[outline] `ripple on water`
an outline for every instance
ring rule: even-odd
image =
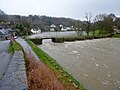
[[[96,67],[98,68],[99,66],[99,64],[95,62]]]
[[[110,85],[110,81],[104,79],[99,81],[101,82],[101,83],[105,85]]]
[[[74,50],[69,53],[71,54],[75,54],[80,53],[78,51],[74,51]]]
[[[107,75],[110,79],[111,75],[110,74]]]
[[[82,74],[87,77],[90,75],[86,74]]]
[[[105,64],[103,66],[106,68],[109,66]]]
[[[100,81],[103,83],[101,84],[108,85],[108,83],[103,81]]]

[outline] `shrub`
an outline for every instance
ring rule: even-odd
[[[114,34],[113,37],[119,37],[120,39],[120,34]]]
[[[34,44],[38,45],[42,44],[42,39],[40,38],[36,38],[34,39],[30,39]]]
[[[52,38],[52,42],[57,43],[63,43],[64,42],[64,38]]]
[[[67,41],[76,41],[76,38],[74,37],[67,37],[69,38],[64,38],[66,42]]]
[[[86,39],[94,39],[94,36],[85,36]]]
[[[86,40],[85,36],[81,36],[79,37],[75,38],[78,40]]]

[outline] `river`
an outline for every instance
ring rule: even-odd
[[[103,39],[99,39],[80,41],[71,42],[57,43],[52,43],[51,40],[44,40],[42,45],[37,46],[39,47],[51,56],[66,70],[75,78],[79,81],[89,90],[120,90],[120,39],[116,38],[107,38]]]

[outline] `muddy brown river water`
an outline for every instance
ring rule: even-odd
[[[105,39],[99,39],[82,41],[68,42],[62,43],[60,44],[56,43],[52,43],[51,40],[44,40],[42,45],[38,46],[39,47],[51,56],[66,70],[75,78],[79,81],[89,90],[120,90],[120,39],[118,38],[107,38]]]

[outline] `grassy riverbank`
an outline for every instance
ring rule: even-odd
[[[113,37],[117,37],[120,38],[120,34],[114,34]]]
[[[63,69],[56,61],[57,60],[55,60],[43,51],[39,48],[31,41],[27,39],[26,40],[26,41],[31,47],[36,54],[39,58],[46,66],[50,68],[50,69],[54,74],[57,78],[59,80],[64,84],[66,84],[73,85],[76,89],[85,90],[85,89],[81,83],[80,83],[69,74],[64,70]]]

